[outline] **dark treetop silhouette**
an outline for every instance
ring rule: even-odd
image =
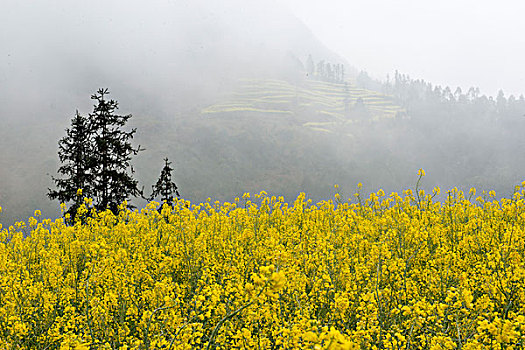
[[[130,142],[137,130],[126,131],[122,129],[133,115],[116,115],[115,112],[118,107],[118,103],[111,99],[107,101],[108,89],[100,89],[90,97],[97,102],[94,106],[93,112],[86,118],[78,114],[73,118],[71,129],[66,129],[66,136],[59,141],[59,157],[62,165],[57,172],[67,177],[61,179],[53,178],[58,190],[49,190],[48,195],[50,199],[58,199],[61,203],[74,202],[67,212],[75,213],[81,203],[83,197],[93,198],[96,209],[101,210],[109,209],[116,213],[120,204],[131,196],[142,196],[142,191],[138,187],[138,181],[133,178],[134,170],[130,163],[132,157],[144,149],[139,146],[135,149]]]

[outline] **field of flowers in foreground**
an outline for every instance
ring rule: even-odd
[[[1,349],[158,349],[242,349],[478,349],[523,348],[525,342],[525,191],[517,192],[512,199],[495,200],[491,197],[469,201],[457,190],[448,192],[446,202],[437,202],[423,192],[386,195],[381,190],[365,200],[357,196],[352,203],[335,200],[312,204],[301,196],[291,205],[259,193],[251,202],[248,194],[233,203],[191,205],[183,201],[159,214],[153,204],[139,212],[123,210],[116,216],[109,212],[99,213],[71,227],[62,222],[30,218],[28,223],[2,230],[0,240],[0,333]]]

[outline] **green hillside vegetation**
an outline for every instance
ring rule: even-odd
[[[356,87],[352,82],[340,83],[326,82],[306,79],[299,83],[294,84],[283,80],[266,79],[258,80],[244,80],[240,81],[237,89],[221,101],[206,107],[202,111],[202,115],[227,117],[233,114],[248,116],[249,112],[296,117],[296,121],[301,122],[303,126],[319,132],[331,132],[342,125],[355,123],[364,119],[376,121],[393,118],[397,115],[406,113],[405,109],[395,103],[392,96]]]

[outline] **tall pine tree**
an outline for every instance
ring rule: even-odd
[[[118,205],[131,196],[142,196],[142,192],[138,187],[138,181],[133,178],[134,170],[130,163],[132,157],[143,150],[140,146],[136,148],[132,146],[130,141],[134,136],[136,129],[129,131],[121,130],[133,115],[118,115],[114,113],[118,108],[118,103],[111,99],[107,100],[108,89],[100,89],[90,98],[98,102],[89,116],[89,121],[93,135],[93,141],[94,151],[92,155],[93,175],[93,188],[96,201],[95,207],[99,210],[111,209],[116,214]]]
[[[144,149],[139,147],[135,148],[130,143],[137,129],[126,131],[122,129],[132,115],[123,116],[114,114],[118,107],[118,103],[113,100],[107,100],[106,97],[109,93],[107,89],[99,89],[91,98],[97,102],[92,113],[87,118],[77,112],[71,123],[71,128],[66,129],[66,136],[59,141],[59,159],[62,164],[58,171],[64,178],[52,178],[58,189],[54,190],[49,189],[48,195],[50,199],[57,199],[62,203],[73,202],[67,213],[75,214],[84,197],[92,198],[98,210],[111,209],[115,214],[120,204],[131,196],[143,196],[142,192],[138,187],[138,181],[133,178],[134,171],[130,163],[132,157]]]
[[[160,195],[161,197],[161,201],[166,202],[169,206],[173,205],[174,196],[180,197],[177,186],[172,180],[172,176],[171,174],[174,169],[169,166],[172,164],[168,160],[168,158],[164,158],[165,164],[162,170],[159,178],[156,184],[151,187],[153,191],[151,195],[150,200],[152,200]]]

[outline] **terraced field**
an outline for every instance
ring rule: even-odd
[[[350,83],[331,83],[311,80],[307,80],[295,85],[282,80],[268,80],[242,80],[234,93],[227,97],[224,101],[208,106],[201,111],[203,115],[212,116],[216,115],[227,116],[249,116],[253,113],[272,115],[276,117],[293,117],[305,126],[318,131],[330,131],[335,127],[365,119],[376,120],[395,117],[397,113],[406,112],[403,108],[395,104],[392,97],[378,92],[362,89]]]

